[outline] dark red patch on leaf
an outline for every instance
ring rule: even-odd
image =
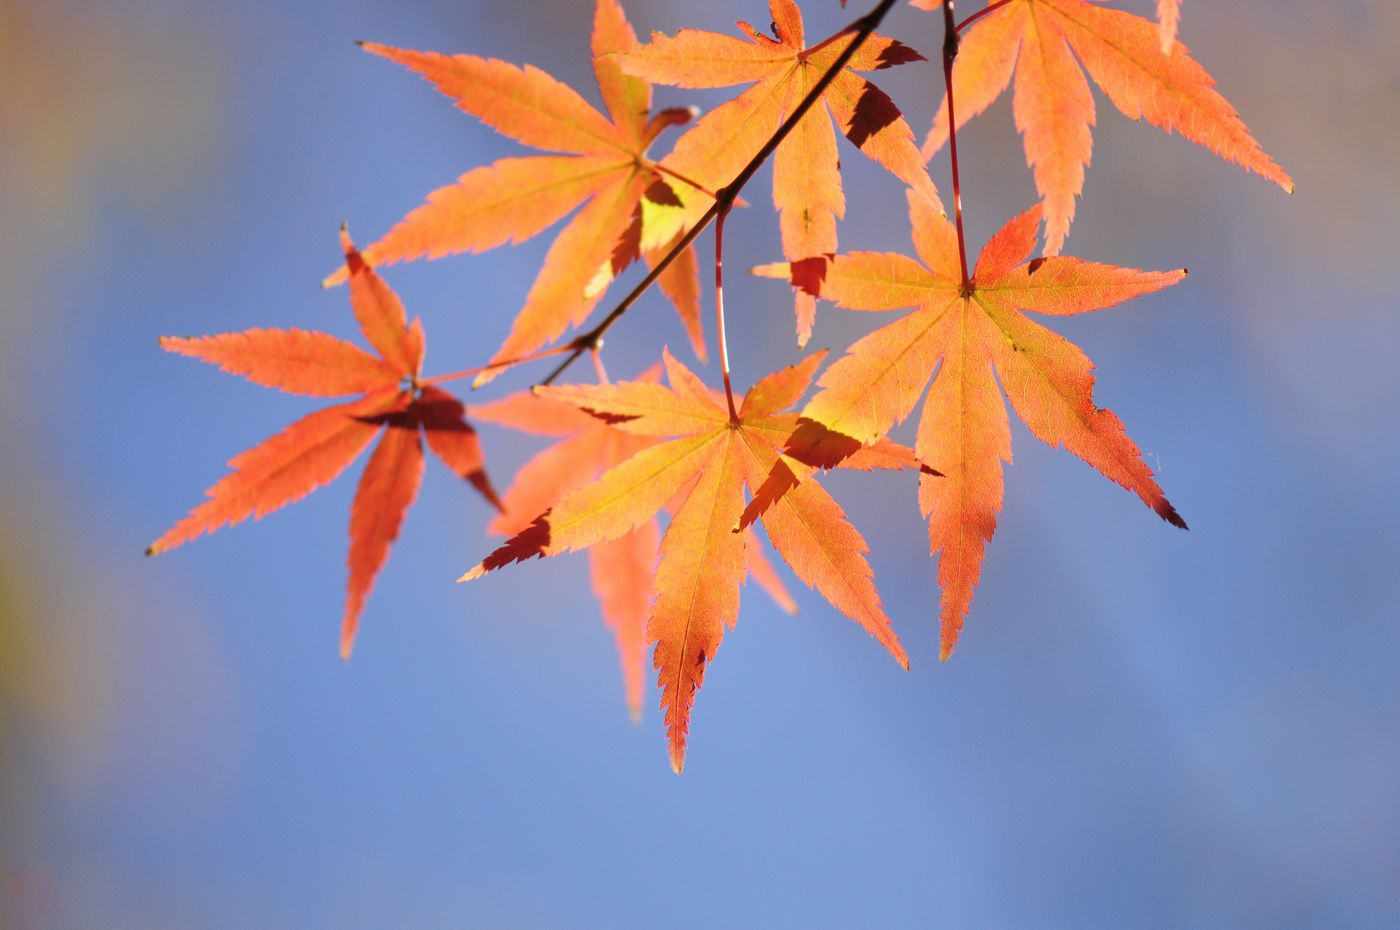
[[[644,193],[644,198],[658,205],[678,207],[684,204],[668,182],[658,176]]]
[[[787,463],[779,459],[761,485],[753,494],[752,499],[744,511],[734,532],[741,532],[756,522],[789,491],[800,483],[802,479],[791,468]]]
[[[653,114],[644,127],[643,136],[644,140],[649,143],[668,127],[684,125],[695,119],[699,114],[698,108],[692,107],[673,107],[664,109]]]
[[[465,419],[465,407],[457,398],[437,388],[429,386],[424,388],[410,409],[412,414],[422,427],[430,450],[451,470],[470,483],[499,511],[504,508],[485,470],[484,458],[476,431]]]
[[[821,293],[821,287],[826,277],[828,268],[828,260],[824,257],[819,256],[797,260],[790,263],[790,280],[794,287],[814,297],[819,297]]]
[[[836,467],[864,446],[854,438],[832,430],[818,422],[804,417],[798,421],[798,425],[786,443],[785,453],[801,463],[826,470]]]
[[[540,558],[544,556],[551,540],[551,530],[549,519],[550,510],[547,510],[533,521],[530,525],[505,542],[459,580],[474,580],[489,572],[513,563],[522,562],[530,558]]]
[[[593,417],[609,425],[614,425],[638,419],[638,415],[613,413],[584,407],[578,408]]]
[[[1189,530],[1188,525],[1171,504],[1164,497],[1154,504],[1153,509],[1162,519],[1172,525],[1184,530]]]

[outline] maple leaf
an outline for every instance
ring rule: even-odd
[[[656,644],[653,663],[658,674],[673,769],[682,769],[692,703],[725,632],[737,619],[740,586],[750,554],[747,534],[738,531],[746,486],[757,489],[778,460],[798,418],[783,412],[801,398],[824,352],[756,382],[732,418],[724,401],[667,352],[664,356],[670,387],[642,382],[541,388],[544,397],[580,408],[628,433],[665,439],[638,452],[589,485],[571,491],[462,577],[468,581],[513,562],[587,548],[618,538],[646,523],[672,498],[683,496],[662,539],[645,639]],[[907,669],[908,660],[881,606],[865,556],[867,545],[836,502],[812,479],[793,489],[762,516],[771,544],[796,574],[869,632]],[[912,452],[893,468],[912,464]]]
[[[650,42],[616,56],[626,71],[656,83],[692,88],[720,87],[757,82],[738,97],[710,111],[678,140],[667,160],[672,167],[711,190],[731,182],[854,39],[846,36],[810,50],[806,48],[801,13],[793,0],[769,0],[775,39],[760,33],[745,21],[737,23],[748,39],[685,28],[672,37],[654,31]],[[924,58],[918,52],[892,39],[872,34],[773,154],[774,203],[779,212],[784,255],[793,263],[829,255],[837,249],[836,221],[844,216],[845,204],[833,118],[845,136],[864,153],[936,204],[939,198],[915,144],[913,134],[892,99],[857,72],[878,70]],[[816,285],[799,280],[795,305],[799,343],[805,345],[812,328]],[[676,190],[686,209],[681,224],[687,226],[710,204],[693,191]]]
[[[231,473],[206,490],[206,499],[150,546],[146,554],[155,555],[227,526],[276,511],[335,479],[382,433],[362,476],[351,509],[348,589],[341,630],[341,655],[348,659],[364,604],[419,488],[424,467],[423,441],[448,468],[471,483],[492,505],[501,506],[486,474],[481,449],[461,403],[449,393],[419,380],[425,344],[420,320],[408,324],[402,303],[385,282],[368,266],[342,230],[352,307],[362,332],[377,355],[325,333],[288,329],[251,329],[243,332],[191,338],[163,337],[162,348],[220,366],[222,370],[289,393],[323,397],[363,394],[363,398],[310,413],[268,440],[230,459]]]
[[[575,407],[528,391],[473,408],[473,419],[514,428],[531,434],[558,437],[560,441],[538,453],[519,470],[513,483],[502,495],[503,511],[486,527],[492,532],[511,537],[529,526],[537,515],[555,505],[564,495],[586,485],[640,451],[659,442],[657,438],[629,433]],[[627,702],[633,721],[640,720],[643,689],[645,631],[660,540],[660,528],[654,518],[617,538],[588,548],[591,585],[600,602],[606,626],[613,632],[620,659]],[[749,573],[786,613],[796,613],[796,605],[754,536],[748,537]],[[655,366],[635,379],[641,382],[656,382],[660,368]]]
[[[617,0],[597,0],[592,36],[593,70],[609,115],[600,113],[573,89],[540,69],[472,55],[415,51],[362,42],[366,51],[398,62],[431,82],[460,108],[512,139],[536,148],[570,154],[507,158],[465,173],[453,184],[434,191],[385,236],[364,250],[366,260],[375,265],[482,250],[526,241],[585,204],[555,239],[508,337],[492,359],[495,364],[527,355],[587,319],[607,283],[639,256],[654,264],[676,238],[676,230],[643,223],[646,204],[674,204],[676,179],[647,157],[649,147],[664,129],[691,120],[691,110],[667,109],[651,115],[651,88],[645,81],[623,74],[612,55],[632,48],[637,40]],[[664,271],[658,283],[676,307],[698,357],[705,359],[694,255]],[[489,368],[476,379],[479,386],[505,369]],[[328,286],[343,281],[343,270],[325,279]]]
[[[1162,33],[1155,24],[1139,16],[1082,0],[1014,0],[974,23],[963,39],[952,72],[958,127],[990,107],[1015,77],[1014,116],[1046,210],[1046,255],[1058,255],[1069,232],[1092,153],[1092,128],[1096,122],[1095,105],[1084,68],[1121,112],[1182,136],[1292,192],[1292,178],[1261,149],[1228,101],[1214,90],[1215,82],[1178,41],[1164,54]],[[928,157],[948,139],[947,102],[939,108],[923,150]],[[1163,3],[1164,25],[1174,20]]]
[[[860,339],[824,373],[787,450],[792,456],[829,466],[857,447],[873,442],[910,415],[932,380],[918,426],[914,455],[942,473],[920,477],[920,506],[930,525],[931,553],[941,553],[941,657],[946,660],[954,649],[979,578],[985,547],[992,537],[1003,498],[1002,462],[1011,460],[1010,430],[1001,390],[1035,436],[1050,445],[1067,448],[1111,480],[1132,491],[1168,523],[1185,528],[1116,415],[1093,402],[1093,365],[1078,347],[1019,312],[1066,316],[1106,308],[1180,282],[1186,271],[1147,272],[1087,262],[1065,256],[1027,260],[1035,245],[1042,212],[1039,205],[1009,222],[984,248],[969,285],[963,287],[956,233],[949,221],[913,194],[909,199],[914,246],[920,262],[901,254],[861,252],[835,256],[826,274],[820,295],[851,311],[916,310]],[[785,278],[790,270],[782,263],[754,269],[761,276]]]

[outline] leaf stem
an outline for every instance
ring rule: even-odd
[[[651,166],[657,171],[670,176],[699,192],[713,199],[717,198],[717,194],[683,174],[672,169],[659,162],[653,162]]]
[[[975,22],[983,17],[1012,2],[1012,0],[996,0],[996,2],[989,3],[987,7],[969,16],[961,22],[956,25],[956,31],[960,34],[967,28]]]
[[[821,51],[841,38],[855,31],[855,24],[844,29],[828,37],[817,44],[806,49],[799,53],[798,57],[800,61],[806,61],[813,55]]]
[[[523,356],[492,362],[482,366],[423,379],[418,379],[416,383],[418,387],[438,384],[473,377],[488,371],[510,367],[565,353],[572,349],[571,344],[543,349]]]
[[[730,183],[719,190],[715,201],[697,221],[652,268],[648,274],[592,329],[573,340],[562,348],[570,354],[541,384],[550,385],[581,355],[592,348],[607,331],[640,297],[721,212],[733,206],[741,190],[798,124],[877,27],[894,4],[896,0],[880,0],[872,10],[849,25],[838,34],[854,33],[854,39],[842,51],[764,145]]]
[[[731,423],[739,423],[739,418],[734,400],[731,379],[730,366],[727,348],[723,287],[723,241],[724,225],[730,210],[727,205],[718,212],[715,225],[715,276],[718,350],[721,364],[721,370]]]
[[[610,384],[608,375],[601,356],[601,345],[591,350],[592,360],[599,384]]]
[[[943,6],[945,29],[943,52],[943,68],[948,116],[950,153],[955,221],[959,255],[962,289],[966,294],[971,288],[964,231],[953,83],[953,68],[960,44],[959,27],[955,26],[953,0],[946,0]]]

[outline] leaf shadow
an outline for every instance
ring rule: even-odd
[[[864,89],[852,113],[850,124],[845,130],[846,137],[859,148],[863,148],[871,138],[900,119],[902,114],[892,99],[872,83],[866,82]]]

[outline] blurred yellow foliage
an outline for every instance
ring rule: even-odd
[[[35,412],[35,386],[14,382],[34,328],[62,325],[61,302],[48,298],[67,264],[91,244],[97,203],[108,196],[123,207],[158,212],[201,181],[217,151],[218,121],[211,103],[217,88],[217,50],[174,16],[55,0],[0,0],[0,380],[0,430],[6,435],[0,496],[0,926],[46,926],[56,889],[30,856],[47,833],[54,791],[79,788],[96,773],[110,720],[113,617],[135,615],[130,594],[101,582],[109,574],[58,514],[64,494],[42,462],[17,454]]]
[[[137,206],[159,208],[202,179],[200,170],[216,154],[219,126],[214,106],[220,55],[168,14],[159,17],[52,0],[0,0],[0,229],[0,336],[10,335],[17,320],[38,311],[36,286],[64,260],[64,251],[80,247],[98,194],[110,189]]]

